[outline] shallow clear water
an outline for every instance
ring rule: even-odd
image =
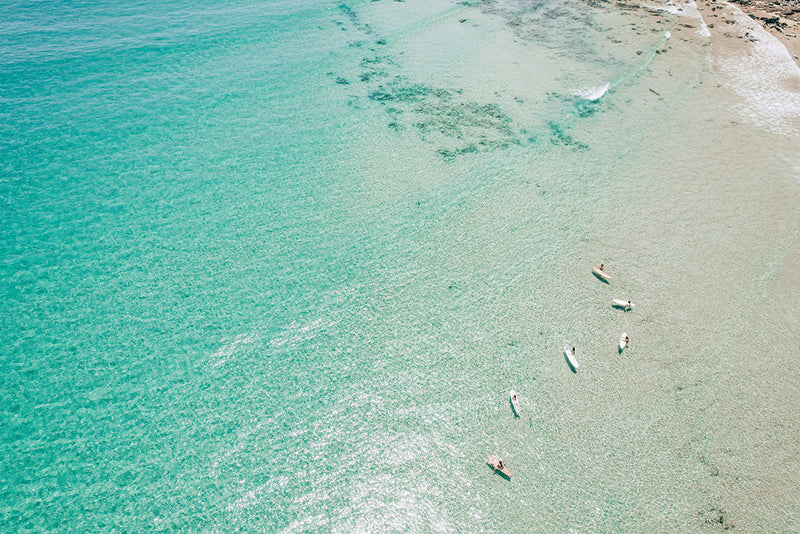
[[[777,129],[728,65],[732,51],[699,33],[697,18],[667,12],[558,3],[383,2],[184,4],[6,5],[0,32],[2,80],[2,333],[2,519],[11,530],[392,531],[605,531],[794,530],[798,525],[797,371],[791,366],[798,349],[799,120],[788,107]],[[493,474],[483,460],[488,453],[503,455],[514,474],[511,483]],[[573,374],[561,350],[565,342],[577,346],[580,368]],[[591,266],[603,262],[614,277],[608,286],[590,275]],[[521,395],[523,416],[515,420],[507,398],[511,387]],[[628,313],[610,307],[612,298],[631,298],[637,307]],[[619,354],[615,345],[624,330],[632,347]]]

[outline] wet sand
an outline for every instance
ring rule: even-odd
[[[727,28],[722,32],[733,38],[748,39],[754,39],[745,29],[744,34],[737,30],[731,13],[731,5],[736,6],[753,20],[754,24],[758,24],[775,37],[785,46],[797,65],[800,66],[800,4],[795,0],[740,0],[729,2],[718,0],[698,0],[697,6],[710,30]]]

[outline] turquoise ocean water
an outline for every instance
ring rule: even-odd
[[[734,14],[708,28],[692,4],[409,0],[350,1],[56,2],[44,1],[0,4],[0,410],[0,526],[4,532],[714,532],[787,532],[800,530],[800,374],[795,365],[800,348],[800,71],[770,37]],[[485,454],[502,455],[515,476],[508,482],[485,465]],[[565,342],[576,346],[580,367],[573,373],[561,352]],[[605,285],[591,275],[591,266],[603,262],[614,279]],[[522,398],[522,416],[515,419],[507,399],[512,387]],[[628,313],[611,307],[612,298],[631,299],[637,306]],[[620,354],[615,345],[624,330],[632,345]]]

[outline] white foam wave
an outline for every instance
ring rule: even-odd
[[[698,33],[705,38],[710,38],[711,36],[710,30],[702,17],[701,18],[701,27],[699,31],[698,29]]]
[[[782,43],[735,6],[729,5],[737,27],[749,38],[748,44],[741,52],[727,55],[718,61],[718,69],[724,80],[743,101],[735,107],[743,116],[765,130],[782,135],[800,135],[800,69]]]
[[[573,90],[571,93],[572,95],[584,100],[592,101],[596,101],[603,97],[606,94],[610,87],[610,82],[609,82],[601,86],[594,87],[578,90]]]
[[[666,12],[675,15],[681,15],[685,14],[682,6],[676,5],[673,1],[668,1],[667,3],[655,5],[651,4],[645,4],[642,6],[651,11],[660,12]]]
[[[669,1],[664,4],[645,4],[644,7],[650,11],[659,12],[665,12],[674,15],[694,19],[699,22],[700,27],[696,32],[705,38],[711,38],[711,33],[702,16],[695,2],[692,0],[687,2],[676,3]],[[668,30],[665,35],[668,40],[671,36],[671,34]]]

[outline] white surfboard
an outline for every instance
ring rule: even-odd
[[[601,279],[606,282],[610,282],[611,276],[604,270],[602,270],[598,267],[592,267],[592,270],[595,275]]]
[[[517,395],[513,388],[510,392],[510,398],[513,408],[515,415],[519,417],[521,414],[521,410],[519,400]]]
[[[487,464],[492,467],[495,472],[500,474],[509,480],[511,479],[512,474],[508,468],[507,468],[499,457],[494,455],[487,455]]]
[[[613,299],[613,306],[621,308],[628,310],[629,309],[633,309],[634,305],[631,301],[619,299]]]
[[[579,368],[579,364],[572,349],[568,345],[564,345],[564,352],[571,366],[575,369]]]

